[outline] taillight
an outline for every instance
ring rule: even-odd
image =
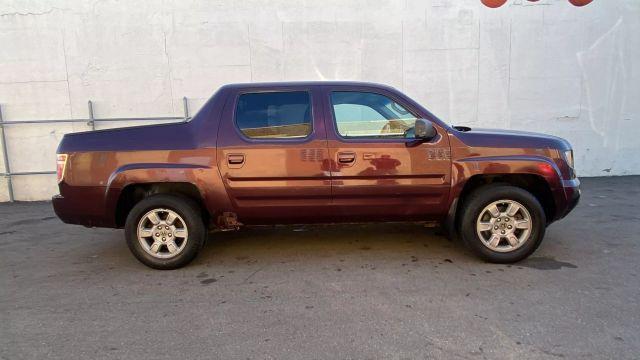
[[[65,171],[68,155],[66,154],[57,154],[57,180],[59,184],[63,179]]]

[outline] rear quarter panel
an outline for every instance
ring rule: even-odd
[[[60,187],[61,193],[70,204],[70,208],[92,226],[115,226],[115,211],[118,199],[123,189],[128,185],[164,182],[180,182],[191,183],[197,187],[210,213],[214,214],[219,207],[224,205],[228,200],[219,176],[215,159],[215,149],[204,148],[192,150],[167,150],[116,152],[79,152],[70,154],[64,180]]]

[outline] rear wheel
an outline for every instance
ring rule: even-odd
[[[546,220],[544,212],[538,200],[530,193],[523,189],[507,185],[486,185],[475,190],[466,200],[462,214],[459,231],[464,241],[475,254],[490,262],[501,263],[517,262],[527,257],[537,249],[544,236]]]
[[[145,198],[133,207],[127,218],[125,226],[125,233],[128,246],[136,258],[144,264],[155,269],[175,269],[186,265],[194,259],[204,244],[206,233],[199,206],[193,201],[185,197],[166,194],[160,194]]]

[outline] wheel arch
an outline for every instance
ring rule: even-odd
[[[548,224],[556,218],[556,204],[553,189],[545,177],[539,174],[531,173],[504,173],[488,174],[480,173],[471,176],[463,182],[458,184],[456,195],[451,201],[446,219],[443,225],[445,232],[451,237],[457,237],[462,210],[465,205],[465,201],[472,192],[483,186],[491,184],[503,184],[518,187],[531,193],[541,204]]]
[[[197,186],[190,182],[148,182],[146,183],[131,183],[125,186],[121,191],[115,206],[115,222],[117,227],[123,227],[127,217],[132,208],[139,202],[145,198],[158,194],[173,194],[186,197],[196,202],[201,209],[204,223],[209,223],[211,216],[203,198]]]
[[[200,207],[207,222],[212,218],[214,210],[212,204],[222,203],[223,197],[211,187],[217,180],[218,173],[217,168],[199,164],[179,163],[131,163],[117,168],[109,177],[105,191],[105,199],[106,203],[105,214],[110,217],[114,227],[122,227],[131,208],[138,202],[144,198],[156,194],[177,194],[194,200]]]
[[[550,186],[543,176],[529,173],[507,173],[505,174],[477,174],[470,177],[464,184],[455,204],[453,221],[456,226],[459,224],[461,211],[465,205],[465,201],[472,192],[483,186],[494,184],[502,184],[509,185],[520,188],[529,192],[539,201],[544,211],[548,223],[555,219],[556,207],[552,190]]]

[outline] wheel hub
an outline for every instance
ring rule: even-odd
[[[154,241],[165,242],[173,239],[176,229],[175,225],[168,225],[165,221],[161,221],[153,230],[153,235],[152,237]]]
[[[506,235],[510,234],[514,232],[514,226],[513,226],[515,219],[508,216],[500,217],[495,219],[491,218],[490,222],[492,226],[491,231],[492,234],[502,235]]]

